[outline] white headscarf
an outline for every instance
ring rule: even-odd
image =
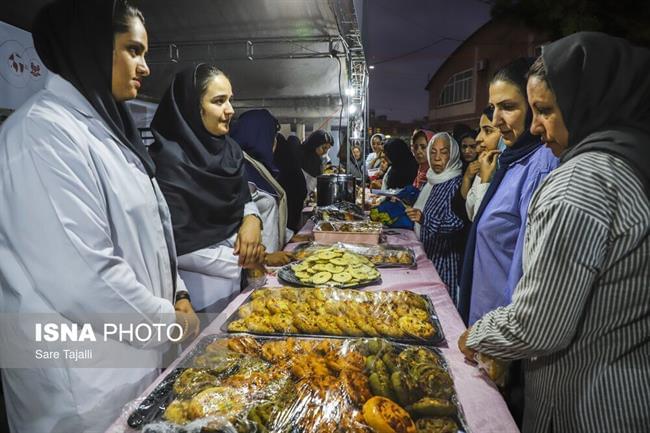
[[[430,169],[427,172],[427,182],[423,187],[413,208],[423,210],[432,189],[433,185],[445,182],[462,174],[462,163],[460,159],[460,150],[457,142],[451,135],[445,132],[441,132],[435,134],[428,143],[427,150],[427,157]],[[431,153],[431,147],[436,140],[444,136],[450,144],[450,158],[444,170],[440,173],[435,173],[432,168]],[[420,237],[420,225],[416,223],[414,229],[417,236]]]

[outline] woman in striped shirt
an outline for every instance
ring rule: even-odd
[[[456,141],[448,133],[438,133],[433,136],[428,145],[427,154],[430,168],[427,173],[427,183],[423,188],[414,207],[407,209],[407,214],[411,220],[420,225],[419,236],[423,244],[428,257],[432,261],[442,280],[447,286],[451,297],[456,304],[459,271],[464,245],[462,231],[464,224],[462,219],[454,213],[451,207],[451,202],[461,183],[462,168],[459,147]]]
[[[535,194],[530,204],[525,246],[523,275],[518,284],[511,304],[486,314],[460,339],[459,346],[471,359],[474,350],[504,360],[524,359],[525,405],[523,432],[580,432],[635,433],[647,432],[650,425],[650,228],[650,111],[647,106],[650,99],[650,50],[629,45],[628,41],[598,33],[583,32],[569,36],[544,47],[542,56],[531,68],[527,87],[528,99],[534,114],[532,129],[561,160],[561,166],[551,173]]]

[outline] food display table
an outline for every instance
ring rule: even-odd
[[[451,369],[459,401],[463,409],[471,433],[506,433],[519,431],[495,385],[474,366],[466,362],[456,343],[465,327],[448,294],[447,289],[413,232],[408,230],[386,230],[388,244],[408,246],[416,252],[417,269],[390,268],[380,270],[382,277],[382,283],[366,287],[362,290],[408,290],[428,296],[432,301],[447,341],[439,346]],[[247,290],[238,295],[186,350],[190,351],[203,335],[221,333],[221,326],[249,296],[251,290]],[[107,431],[107,433],[122,433],[135,431],[127,426],[126,421],[130,413],[164,378],[164,372],[142,395],[128,405],[120,416]],[[282,285],[275,276],[269,275],[265,286],[277,286]],[[301,233],[309,233],[313,224],[307,223]],[[169,367],[169,372],[179,363],[182,356]],[[297,244],[288,244],[286,250],[291,251]]]

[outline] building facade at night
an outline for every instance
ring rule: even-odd
[[[375,115],[375,110],[370,110],[369,126],[368,131],[368,137],[369,137],[376,133],[381,133],[388,136],[401,138],[409,140],[415,129],[424,128],[428,119],[424,118],[418,120],[414,120],[410,122],[401,122],[403,121],[389,119],[386,115]]]
[[[489,81],[497,70],[519,57],[535,57],[541,54],[541,46],[549,40],[545,36],[520,24],[514,24],[501,18],[490,21],[476,31],[457,48],[436,71],[425,88],[429,93],[428,127],[433,131],[452,131],[454,124],[463,123],[473,128],[477,128],[481,113],[488,103],[488,89]]]

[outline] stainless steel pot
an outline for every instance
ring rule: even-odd
[[[317,206],[326,206],[338,202],[344,201],[355,204],[355,194],[356,186],[355,177],[347,174],[330,174],[326,175],[319,175],[317,178]]]

